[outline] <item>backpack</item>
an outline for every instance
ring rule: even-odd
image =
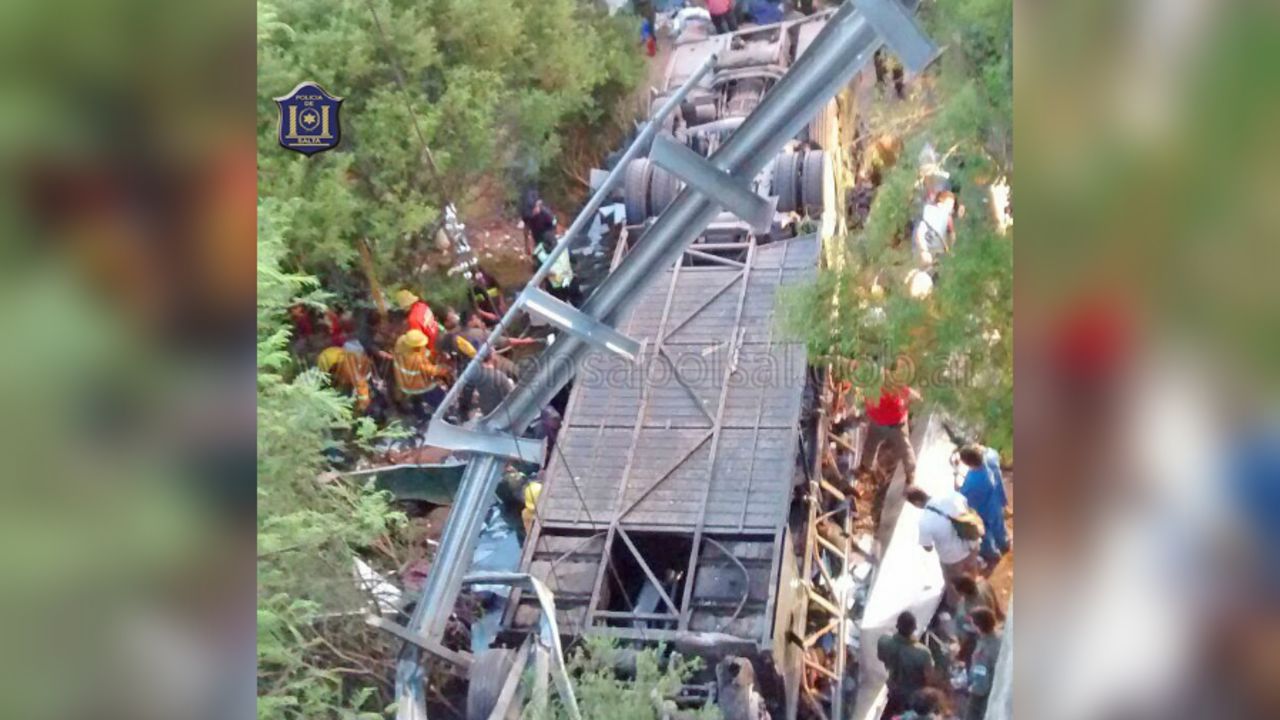
[[[979,541],[985,536],[985,526],[980,516],[973,509],[968,509],[957,517],[953,517],[934,507],[927,507],[926,509],[949,519],[959,538],[968,541]]]

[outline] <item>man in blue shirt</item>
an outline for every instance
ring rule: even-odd
[[[959,489],[971,507],[982,519],[985,529],[980,548],[981,556],[993,564],[1008,550],[1009,544],[1004,519],[1004,510],[1007,505],[1007,499],[1000,467],[999,453],[993,449],[970,443],[959,450],[959,458],[969,469]]]

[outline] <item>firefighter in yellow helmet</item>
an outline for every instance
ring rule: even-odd
[[[429,305],[412,292],[406,289],[402,289],[396,293],[395,297],[397,304],[406,314],[406,330],[417,330],[423,333],[428,341],[428,347],[434,352],[436,339],[438,332],[438,323]]]
[[[317,364],[321,371],[331,375],[335,387],[351,392],[355,399],[357,412],[363,413],[367,411],[371,403],[371,392],[370,388],[373,368],[371,360],[365,352],[363,347],[357,340],[347,341],[343,346],[331,346],[322,351],[317,360]]]
[[[317,365],[320,370],[325,373],[331,373],[341,362],[344,356],[343,348],[339,346],[330,346],[321,352],[317,359]]]
[[[445,396],[442,381],[446,373],[445,369],[432,362],[429,347],[430,341],[425,333],[417,329],[410,329],[397,339],[393,353],[394,372],[397,396],[410,406],[411,410],[422,419],[427,419]]]

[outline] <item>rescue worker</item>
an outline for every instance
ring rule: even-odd
[[[327,338],[322,341],[319,335],[315,331],[315,325],[312,311],[306,306],[302,304],[296,304],[289,308],[289,316],[293,329],[290,349],[293,354],[299,357],[306,357],[317,351],[320,347],[329,345]]]
[[[872,404],[870,400],[865,401],[865,414],[868,420],[867,431],[862,451],[858,475],[872,475],[875,485],[872,513],[878,526],[880,516],[888,489],[898,465],[902,463],[905,486],[909,487],[913,484],[916,465],[915,453],[911,443],[909,425],[909,404],[913,401],[920,401],[921,397],[917,391],[904,385],[896,385],[889,382],[886,374],[886,382],[876,403]]]
[[[337,377],[341,383],[350,388],[356,399],[356,409],[360,412],[367,412],[373,400],[373,363],[360,341],[352,339],[346,342],[343,347],[344,353],[344,360],[338,367]]]
[[[512,337],[501,333],[495,340],[493,358],[495,367],[514,380],[519,380],[519,372],[515,363],[508,358],[500,354],[512,348],[541,344],[543,340],[535,338]],[[488,338],[490,330],[478,315],[472,314],[466,318],[464,334],[470,341],[471,345],[478,349]]]
[[[530,190],[526,195],[521,214],[525,232],[526,250],[529,254],[535,272],[548,260],[557,243],[556,227],[557,221],[553,213],[549,210],[536,191]],[[564,253],[555,262],[546,281],[546,291],[561,300],[576,305],[578,300],[574,276],[568,253]]]
[[[656,29],[656,16],[654,0],[633,0],[633,8],[636,15],[648,22],[651,29]]]
[[[535,251],[539,245],[545,248],[545,252],[549,252],[556,244],[556,228],[557,220],[555,216],[543,202],[536,190],[529,190],[526,194],[521,210],[521,217],[524,229],[526,250],[531,259],[535,258]],[[540,262],[535,263],[535,268],[541,264]]]
[[[453,359],[461,364],[463,359],[470,360],[489,338],[490,329],[481,316],[474,313],[468,314],[465,321],[452,307],[444,314],[444,326],[445,332],[441,343],[443,351],[453,355]],[[520,368],[510,359],[502,354],[513,347],[523,347],[531,345],[540,345],[545,341],[530,337],[512,337],[507,334],[500,334],[494,341],[492,354],[494,366],[513,380],[520,380]]]
[[[370,388],[373,368],[371,359],[367,355],[359,341],[351,340],[340,347],[332,346],[325,349],[318,358],[317,364],[322,371],[331,375],[335,387],[349,391],[354,396],[356,412],[365,413],[373,400]]]
[[[749,658],[730,655],[723,658],[715,667],[716,689],[716,705],[721,712],[717,713],[725,720],[772,720],[766,704],[757,686],[754,666]]]
[[[443,400],[445,393],[440,382],[445,373],[441,367],[433,363],[428,350],[429,340],[425,333],[415,328],[407,331],[397,339],[393,354],[395,380],[399,398],[410,406],[411,410],[422,419],[428,419],[436,406]]]
[[[1001,636],[996,630],[996,619],[992,609],[979,607],[969,614],[969,619],[977,631],[978,636],[970,665],[968,693],[969,699],[965,720],[981,720],[985,717],[990,693],[992,689],[995,667],[1000,654]]]
[[[488,338],[490,331],[480,316],[473,313],[468,316],[464,325],[458,312],[450,307],[445,314],[444,327],[445,331],[440,337],[438,348],[440,354],[453,360],[457,367],[462,368],[467,360],[473,358]],[[518,366],[509,359],[497,354],[511,347],[537,344],[542,341],[531,338],[511,338],[505,335],[499,335],[495,341],[492,355],[495,367],[514,380],[519,380]]]
[[[457,368],[461,368],[467,361],[476,355],[479,345],[473,341],[472,337],[462,326],[461,317],[455,308],[446,308],[443,324],[443,333],[439,335],[436,346],[438,357],[445,358],[452,360]],[[478,342],[483,343],[483,335]]]
[[[497,281],[487,272],[482,268],[477,266],[470,274],[471,290],[473,311],[478,314],[487,322],[496,324],[507,311],[507,305]]]
[[[891,53],[882,48],[873,54],[873,62],[876,78],[877,88],[883,92],[887,78],[892,77],[893,89],[896,97],[900,100],[905,99],[904,68],[899,60]]]
[[[654,5],[654,0],[633,0],[633,10],[641,19],[641,36],[646,48],[646,52],[649,57],[654,57],[656,53],[656,15]]]
[[[895,720],[944,720],[951,717],[946,708],[946,703],[943,695],[937,688],[927,687],[916,691],[909,701],[909,710],[900,715],[896,716]]]
[[[317,359],[317,365],[320,370],[325,373],[331,373],[338,364],[342,361],[344,354],[343,348],[338,346],[330,346],[321,352]]]
[[[523,499],[524,503],[522,511],[522,520],[526,536],[530,532],[533,520],[536,514],[536,505],[539,499],[543,487],[542,483],[535,480],[531,480],[525,485],[523,491]]]
[[[555,297],[575,307],[580,304],[581,299],[570,263],[568,253],[564,253],[556,261],[547,280],[549,293]]]
[[[918,534],[920,545],[927,551],[936,551],[945,584],[944,601],[948,608],[955,609],[959,603],[959,595],[954,586],[955,579],[963,574],[972,574],[978,571],[979,564],[977,551],[978,539],[970,539],[962,535],[958,526],[971,524],[981,533],[981,520],[969,507],[963,495],[956,491],[945,492],[934,498],[918,486],[910,486],[906,491],[905,498],[908,503],[924,511],[920,513]]]
[[[565,302],[577,306],[579,300],[575,278],[568,252],[564,252],[554,262],[546,279],[546,290],[555,297]],[[541,267],[550,257],[557,241],[552,237],[550,245],[539,242],[533,247],[533,257],[537,267]]]
[[[395,299],[399,308],[407,313],[406,324],[406,330],[417,330],[423,333],[427,338],[429,347],[434,351],[435,342],[438,334],[438,323],[429,305],[408,289],[402,289],[396,293]]]
[[[333,346],[342,346],[349,337],[353,322],[352,313],[337,306],[332,306],[325,311],[321,327],[329,334],[329,344]]]
[[[971,657],[977,637],[976,631],[967,619],[970,613],[979,608],[988,608],[993,612],[998,620],[1002,620],[1004,615],[999,598],[994,589],[986,579],[972,573],[963,573],[954,578],[951,584],[959,599],[955,611],[957,622],[956,635],[960,646],[959,659],[968,664]]]
[[[900,138],[892,135],[885,134],[880,136],[868,147],[858,174],[860,180],[865,180],[875,187],[880,186],[884,174],[895,165],[903,149],[903,143]]]
[[[927,297],[931,294],[933,287],[933,279],[928,271],[918,268],[912,268],[907,273],[904,279],[904,283],[907,288],[908,294],[911,298],[919,300]]]
[[[915,636],[917,622],[911,611],[904,611],[897,618],[895,634],[882,636],[877,643],[877,657],[885,666],[887,673],[886,687],[888,692],[887,703],[882,717],[890,718],[907,709],[909,701],[916,692],[929,684],[934,667],[932,654]]]
[[[495,355],[491,352],[466,387],[462,389],[461,396],[458,404],[460,416],[465,419],[471,418],[472,409],[477,409],[480,417],[486,416],[497,408],[514,387],[513,380],[495,366]]]

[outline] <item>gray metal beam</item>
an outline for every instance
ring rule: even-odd
[[[438,423],[433,422],[429,426],[424,439],[430,445],[461,451],[473,452],[498,456],[511,460],[542,464],[545,458],[545,446],[543,441],[519,437],[509,432],[496,432],[470,429],[442,422]]]
[[[766,199],[754,193],[749,186],[750,178],[745,181],[728,176],[726,172],[684,145],[666,136],[660,136],[654,140],[650,160],[704,194],[745,222],[757,233],[764,234],[771,228],[777,201],[777,197]]]
[[[907,69],[915,73],[920,73],[939,56],[940,50],[922,30],[908,11],[896,0],[853,0],[860,12],[884,39],[893,52],[898,55]]]
[[[745,329],[739,329],[736,337],[730,339],[729,364],[720,389],[707,463],[707,481],[704,487],[688,561],[689,570],[682,600],[679,630],[688,630],[692,619],[692,605],[693,589],[697,580],[698,568],[705,525],[707,508],[723,433],[723,420],[730,388],[738,366],[740,353],[745,336]],[[745,308],[749,282],[757,246],[753,245],[748,249],[748,254],[741,277],[741,287],[732,328],[741,328],[742,315]],[[746,582],[749,586],[749,577]]]
[[[482,454],[469,463],[465,471],[420,601],[409,620],[409,629],[433,638],[442,637],[465,571],[473,556],[485,512],[492,501],[504,467],[495,456]],[[646,149],[662,125],[662,120],[677,108],[693,87],[714,68],[716,57],[712,54],[658,110],[601,185],[529,282],[534,287],[540,284],[560,256],[567,251],[574,237],[583,232],[614,186],[620,182],[630,160]],[[418,646],[406,643],[398,660],[396,682],[399,720],[417,720],[425,717],[425,695],[421,686],[421,653]],[[444,420],[445,413],[457,400],[463,387],[475,376],[497,339],[522,310],[512,306],[494,329],[450,389],[432,421],[427,434],[438,425],[443,429],[450,426]],[[555,387],[555,393],[570,379],[564,368],[576,368],[573,352],[561,356],[544,352],[545,362],[539,363],[537,376],[528,381],[539,387]],[[546,404],[534,406],[531,413],[512,413],[509,398],[494,416],[503,418],[478,429],[498,433],[520,434]],[[571,336],[559,342],[556,346],[584,347],[581,340]]]
[[[378,615],[367,615],[365,619],[367,625],[382,630],[394,635],[403,641],[439,655],[465,670],[472,664],[473,658],[469,653],[459,653],[449,649],[430,639],[414,633],[407,628]]]
[[[837,11],[811,45],[765,96],[747,119],[712,156],[711,161],[733,178],[752,179],[865,64],[884,43],[873,27],[857,10],[854,3],[846,3]],[[580,308],[586,315],[603,320],[611,319],[638,299],[651,279],[678,259],[685,247],[719,214],[717,202],[695,187],[685,187],[639,242]],[[483,513],[501,477],[502,463],[492,456],[478,456],[468,466],[422,595],[408,626],[432,638],[442,634],[478,538]],[[527,427],[569,379],[563,369],[576,367],[591,345],[571,335],[545,350],[534,373],[524,379],[481,425],[489,431],[518,433]],[[425,698],[421,686],[420,652],[415,645],[406,645],[397,668],[397,689],[400,700],[399,720],[425,717]],[[493,340],[492,336],[477,355],[482,358]],[[568,249],[564,239],[552,254]],[[905,0],[905,6],[914,8],[915,0]],[[473,372],[474,362],[463,373]],[[645,132],[655,129],[651,122]],[[578,217],[585,224],[585,214]]]
[[[548,276],[560,257],[567,252],[574,239],[585,231],[611,191],[622,181],[630,161],[648,149],[653,139],[663,125],[663,120],[678,108],[688,94],[715,66],[716,56],[712,53],[673,95],[669,96],[652,118],[641,127],[641,131],[578,214],[574,221],[527,283],[528,287],[539,287]],[[446,395],[433,422],[443,422],[444,413],[456,403],[462,387],[472,379],[496,341],[522,311],[518,306],[512,306],[500,320]]]
[[[753,177],[807,124],[807,120],[860,70],[883,43],[872,27],[856,11],[852,4],[845,4],[788,72],[765,96],[755,110],[714,155],[722,167],[730,168],[745,177]],[[584,312],[596,318],[611,317],[639,296],[649,279],[676,260],[686,246],[719,212],[715,202],[687,186],[634,248],[582,306]],[[451,530],[470,514],[483,512],[482,502],[464,502],[482,491],[485,501],[500,479],[500,467],[486,468],[473,461],[464,474],[459,495],[440,546],[440,557],[448,562],[442,572],[431,572],[410,627],[421,623],[432,637],[442,632],[462,577],[457,565],[474,551],[475,535],[459,539],[460,547],[451,546]],[[545,350],[535,373],[521,382],[491,417],[495,429],[523,430],[568,380],[560,369],[575,366],[589,345],[574,337],[567,337]]]
[[[517,302],[527,310],[550,322],[557,327],[589,342],[601,349],[618,355],[631,362],[638,362],[643,347],[641,343],[543,291],[535,286],[529,285],[522,293]]]

